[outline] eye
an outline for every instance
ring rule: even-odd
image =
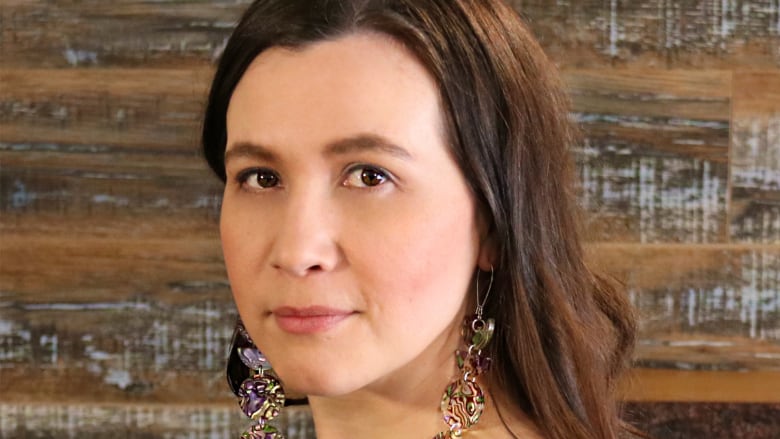
[[[345,186],[358,187],[374,187],[384,184],[389,178],[388,174],[384,171],[375,167],[363,165],[359,165],[350,170],[344,183]]]
[[[242,172],[236,177],[241,186],[246,186],[249,188],[257,190],[268,189],[278,186],[280,180],[279,176],[275,171],[265,168],[258,168],[254,169],[249,169]]]

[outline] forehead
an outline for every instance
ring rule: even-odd
[[[234,91],[228,110],[228,145],[236,141],[257,141],[274,144],[293,133],[298,137],[297,141],[322,141],[329,136],[335,138],[360,132],[367,132],[380,135],[407,136],[412,128],[422,136],[440,133],[442,127],[438,91],[435,81],[413,54],[402,45],[389,37],[373,33],[356,33],[336,39],[315,43],[298,48],[273,47],[263,52],[252,62]],[[420,132],[421,124],[428,126],[432,133]],[[263,135],[262,139],[249,138]],[[320,138],[301,139],[308,136]]]

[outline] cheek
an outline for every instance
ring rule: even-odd
[[[223,255],[228,276],[231,285],[237,284],[241,265],[237,262],[243,259],[242,252],[246,250],[242,248],[240,236],[243,232],[242,229],[230,212],[225,200],[223,203],[220,219],[220,237]],[[239,298],[236,295],[236,288],[231,288],[237,303]]]
[[[242,223],[242,219],[237,210],[232,207],[234,203],[229,196],[224,195],[220,215],[220,221],[219,225],[220,231],[220,237],[223,253],[228,271],[232,271],[236,265],[234,261],[240,259],[243,248],[241,244],[243,235],[246,233]]]
[[[420,319],[450,321],[461,307],[475,266],[478,253],[478,241],[471,202],[467,199],[452,203],[441,202],[411,203],[395,207],[393,214],[377,220],[381,224],[370,227],[366,225],[352,227],[351,230],[366,232],[352,234],[362,242],[354,247],[360,248],[360,256],[352,254],[351,265],[364,282],[363,288],[373,295],[367,298],[383,314],[398,316],[399,324],[418,324]]]
[[[257,266],[260,246],[255,237],[251,236],[250,220],[252,215],[246,208],[238,210],[235,201],[228,196],[224,196],[220,218],[220,235],[224,260],[231,286],[240,286],[250,281]],[[243,304],[241,292],[243,288],[231,288],[239,310],[243,310]]]

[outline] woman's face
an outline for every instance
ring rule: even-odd
[[[382,383],[412,366],[439,368],[453,363],[453,352],[459,340],[459,326],[473,292],[469,285],[480,257],[480,231],[471,194],[445,143],[443,119],[435,82],[407,50],[387,37],[364,32],[295,49],[271,48],[255,58],[232,95],[227,116],[226,183],[221,218],[221,234],[226,264],[237,308],[251,336],[266,355],[288,388],[310,395],[340,395]]]

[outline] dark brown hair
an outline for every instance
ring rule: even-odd
[[[490,348],[494,363],[490,378],[493,391],[501,394],[506,406],[523,411],[535,421],[547,439],[617,438],[623,429],[615,396],[617,382],[628,365],[634,342],[635,322],[625,295],[586,267],[578,229],[572,165],[569,150],[575,132],[568,118],[568,103],[554,68],[515,11],[499,0],[258,0],[249,7],[226,45],[213,82],[205,115],[202,140],[205,156],[214,172],[225,181],[226,114],[231,94],[249,64],[262,51],[273,46],[298,47],[360,31],[371,31],[389,35],[412,51],[438,82],[451,150],[487,219],[496,251],[494,292],[484,312],[496,320],[496,334]]]

